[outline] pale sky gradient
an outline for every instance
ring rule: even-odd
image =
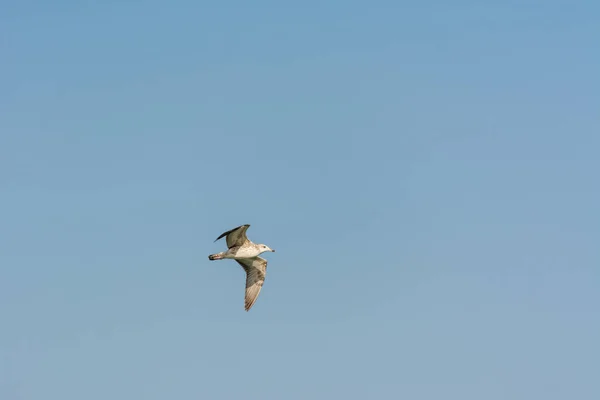
[[[593,1],[302,1],[116,1],[29,1],[0,4],[0,400],[161,400],[224,399],[597,400],[600,396],[600,3]],[[249,314],[243,310],[244,272],[234,261],[209,262],[206,255],[223,250],[224,242],[212,243],[221,232],[248,222],[250,238],[273,247],[263,292]]]

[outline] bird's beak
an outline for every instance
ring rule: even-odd
[[[275,252],[275,250],[271,249],[271,252]]]

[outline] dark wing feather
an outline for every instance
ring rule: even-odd
[[[251,226],[248,224],[244,224],[246,225],[239,226],[235,228],[221,234],[215,241],[215,242],[224,237],[227,236],[226,240],[228,248],[240,246],[244,244],[248,240],[246,234],[247,229]]]
[[[248,312],[255,302],[261,290],[266,276],[267,260],[260,257],[254,257],[256,258],[242,259],[235,259],[244,269],[246,273],[245,304],[245,310]]]

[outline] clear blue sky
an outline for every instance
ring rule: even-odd
[[[122,1],[37,1],[1,3],[0,22],[0,398],[4,400],[256,399],[583,400],[600,398],[600,50],[600,5],[594,1],[306,1],[287,6],[280,1]],[[262,294],[249,314],[243,310],[244,272],[234,261],[209,262],[206,255],[223,250],[224,242],[212,243],[221,232],[248,222],[250,238],[274,248]]]

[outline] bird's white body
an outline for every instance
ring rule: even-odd
[[[224,252],[218,253],[216,254],[220,257],[216,259],[242,259],[253,258],[258,256],[264,252],[271,250],[262,249],[257,245],[251,242],[247,244],[242,246],[237,247],[233,247]]]

